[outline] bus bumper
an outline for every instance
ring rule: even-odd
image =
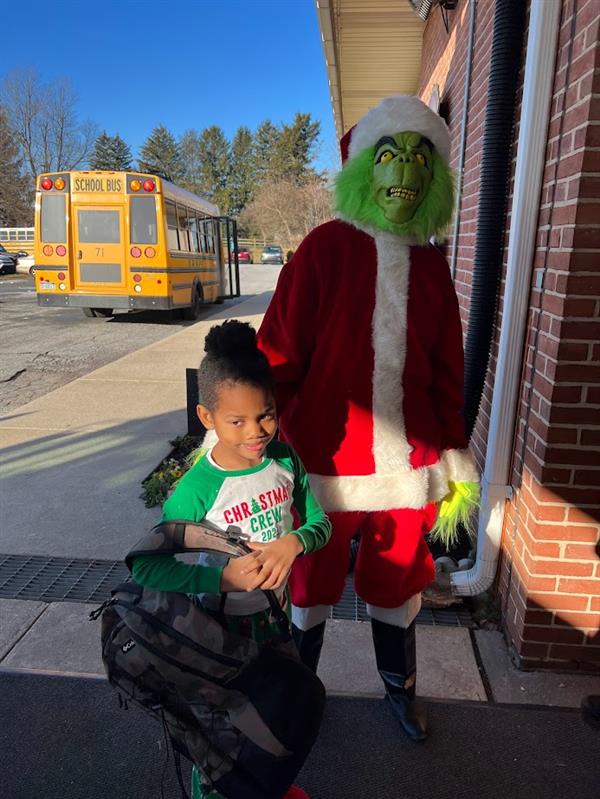
[[[114,310],[141,310],[145,309],[168,310],[182,306],[175,306],[170,297],[133,296],[96,295],[60,294],[37,294],[37,302],[39,306],[50,307],[97,308],[110,308]]]

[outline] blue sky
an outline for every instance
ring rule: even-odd
[[[17,67],[35,67],[43,81],[68,76],[79,98],[77,110],[80,118],[90,118],[110,134],[119,132],[135,153],[155,125],[163,123],[178,137],[189,127],[199,130],[212,124],[221,126],[229,139],[242,124],[253,130],[267,117],[276,123],[291,121],[296,111],[309,112],[322,124],[322,139],[317,164],[321,168],[335,168],[335,132],[314,0],[86,0],[31,0],[25,5],[12,1],[3,12],[3,30],[11,34],[3,37],[0,76]]]

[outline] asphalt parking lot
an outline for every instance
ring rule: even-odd
[[[2,315],[2,360],[0,364],[0,411],[5,413],[97,368],[151,343],[158,341],[195,323],[184,321],[171,312],[147,311],[119,314],[110,318],[86,318],[80,309],[38,307],[33,278],[26,275],[0,275],[0,307]],[[242,265],[240,269],[241,297],[226,301],[224,308],[234,305],[250,296],[274,289],[280,266]],[[202,311],[197,322],[214,313],[214,306],[208,305]]]

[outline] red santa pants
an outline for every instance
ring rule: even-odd
[[[360,546],[354,572],[356,593],[367,603],[383,608],[397,608],[428,585],[434,579],[434,564],[424,537],[432,527],[436,516],[436,504],[431,504],[420,510],[407,509],[370,512],[337,512],[328,514],[333,526],[331,539],[325,547],[316,552],[296,559],[290,578],[293,605],[301,608],[337,604],[342,594],[348,569],[351,539],[356,533],[361,532]]]

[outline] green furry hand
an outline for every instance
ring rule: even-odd
[[[435,524],[430,534],[430,539],[443,545],[448,549],[458,544],[458,528],[460,524],[472,535],[470,528],[471,517],[479,506],[480,496],[480,484],[476,482],[455,482],[449,481],[449,493],[439,502],[438,514]]]

